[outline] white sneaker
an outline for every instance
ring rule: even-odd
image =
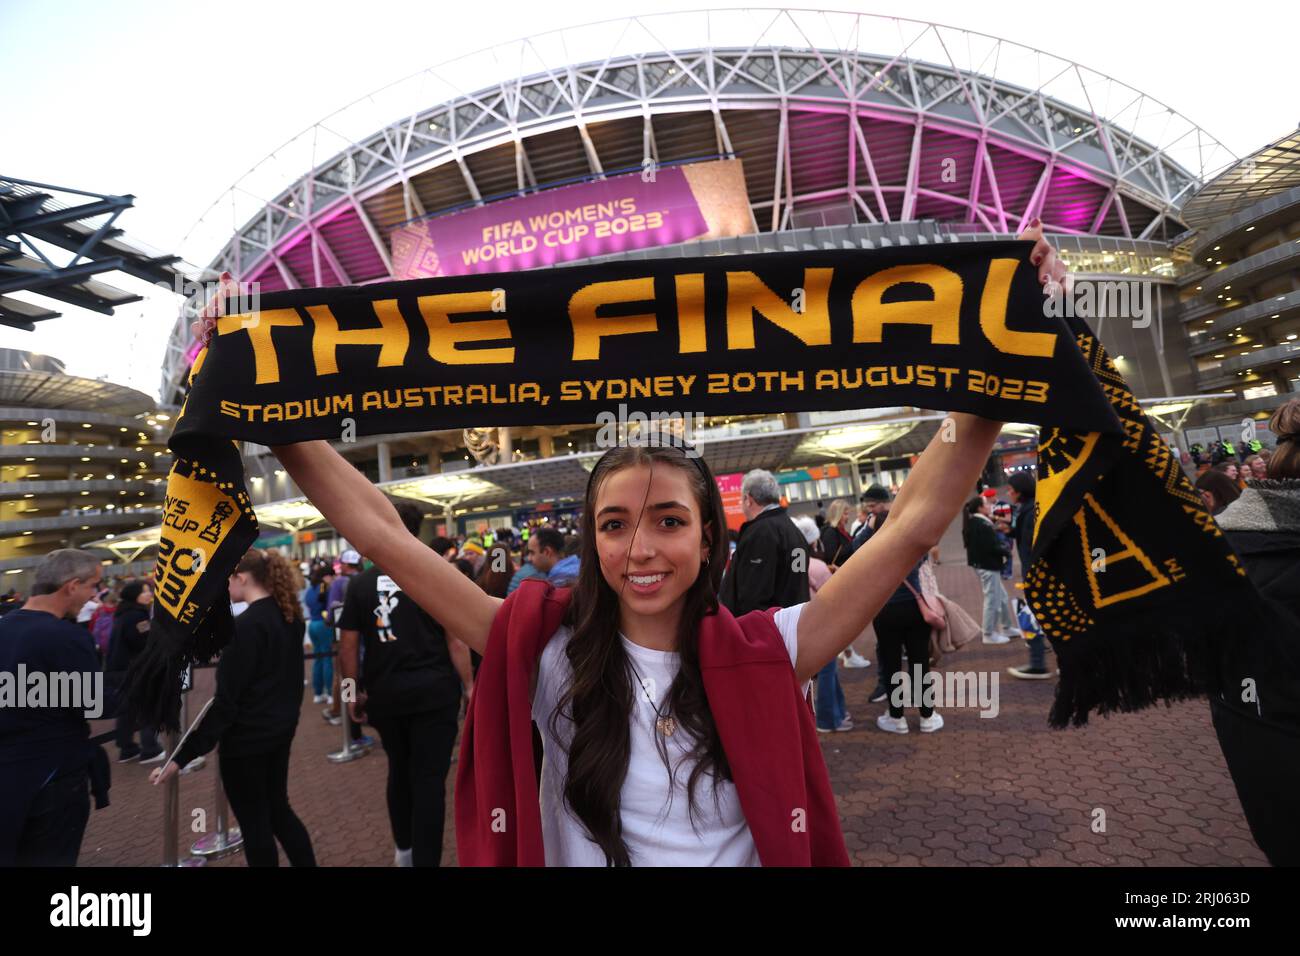
[[[868,668],[871,663],[868,659],[857,653],[851,646],[842,654],[843,664],[846,668]]]
[[[1010,642],[1010,638],[1000,633],[990,634],[984,634],[981,641],[985,644],[992,644],[996,645],[1005,644]]]
[[[316,694],[313,698],[313,704],[319,704],[324,703],[326,699],[326,696],[321,694]]]
[[[324,701],[328,706],[332,708],[335,702],[334,698],[332,694],[324,695]]]
[[[395,861],[394,865],[398,867],[409,868],[413,867],[412,849],[404,849],[397,848],[395,851]]]
[[[936,711],[929,717],[921,717],[919,724],[919,728],[922,733],[931,733],[940,729],[945,725],[942,716]]]
[[[877,727],[883,731],[899,734],[908,734],[909,728],[904,717],[895,718],[886,713],[878,716],[876,721]]]

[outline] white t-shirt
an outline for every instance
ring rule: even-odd
[[[757,851],[733,783],[724,780],[717,787],[717,806],[712,777],[702,777],[697,786],[695,826],[690,820],[687,787],[691,767],[683,761],[689,746],[683,729],[666,738],[669,758],[675,768],[675,785],[669,802],[668,773],[656,744],[656,705],[662,714],[665,698],[679,668],[679,654],[643,648],[619,636],[636,669],[632,674],[634,697],[631,717],[629,766],[621,791],[621,816],[623,835],[633,865],[670,866],[759,866]],[[564,804],[563,789],[568,762],[565,748],[572,736],[572,724],[563,715],[555,721],[562,740],[552,732],[551,717],[572,675],[565,649],[572,632],[566,625],[547,644],[540,660],[532,713],[542,735],[544,750],[540,797],[546,866],[606,866],[604,854],[587,836],[585,828]],[[779,610],[774,617],[794,667],[797,656],[797,626],[804,604]],[[635,686],[638,673],[644,689]]]

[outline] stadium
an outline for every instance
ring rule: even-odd
[[[1099,318],[1093,323],[1124,375],[1176,442],[1180,426],[1205,419],[1205,399],[1235,394],[1210,388],[1190,348],[1181,299],[1197,293],[1185,283],[1195,245],[1182,209],[1208,179],[1236,160],[1213,136],[1159,101],[1084,66],[1001,39],[921,21],[812,10],[723,10],[631,18],[566,29],[494,47],[420,72],[349,106],[282,146],[219,199],[188,236],[187,259],[208,262],[209,279],[224,270],[264,292],[570,261],[811,248],[860,248],[1012,237],[1036,217],[1081,279],[1139,283],[1152,293],[1153,314],[1144,322]],[[592,427],[576,426],[402,435],[339,446],[341,451],[387,490],[504,525],[528,507],[561,505],[581,489]],[[707,420],[703,432],[715,472],[805,468],[787,487],[792,502],[855,493],[867,479],[896,485],[936,425],[930,410],[880,409],[848,415],[789,415],[774,420]],[[687,181],[705,227],[681,236],[669,229],[564,243],[547,257],[516,255],[504,240],[494,244],[500,261],[446,251],[478,224],[599,197],[602,185],[644,182],[647,168]],[[294,515],[280,526],[302,531],[305,506],[272,458],[249,449],[259,515],[274,524],[281,505]],[[162,383],[163,404],[178,404],[196,346],[183,315],[170,338]],[[1009,428],[1002,468],[1025,467],[1032,459],[1026,435]]]
[[[1223,481],[1259,499],[1297,459],[1266,427],[1270,412],[1300,390],[1300,140],[1291,132],[1243,158],[1168,105],[1085,65],[993,36],[918,20],[822,10],[732,9],[633,17],[555,29],[440,63],[363,97],[282,144],[222,193],[170,256],[127,242],[113,221],[132,201],[0,176],[0,324],[28,330],[59,314],[8,292],[30,292],[108,314],[140,297],[96,278],[118,270],[185,298],[167,343],[158,399],[30,351],[0,349],[1,612],[11,635],[41,612],[82,618],[110,673],[123,674],[145,713],[86,715],[91,744],[117,744],[112,807],[36,833],[0,833],[30,858],[93,866],[295,865],[404,866],[584,862],[550,832],[534,835],[530,804],[573,743],[554,734],[563,706],[528,629],[593,584],[620,602],[607,624],[654,712],[627,704],[656,749],[678,729],[677,667],[697,668],[739,800],[736,811],[755,863],[791,865],[767,848],[808,843],[813,865],[1258,866],[1295,847],[1279,781],[1293,737],[1257,753],[1243,778],[1241,739],[1265,745],[1290,673],[1262,655],[1282,618],[1256,615],[1297,593],[1268,575],[1297,549],[1293,515],[1247,515],[1220,500]],[[570,267],[686,258],[789,253],[805,277],[824,261],[938,263],[965,243],[1013,239],[1037,221],[1073,276],[1086,319],[1116,368],[1080,333],[1070,349],[1017,352],[1043,300],[1016,264],[1018,300],[1000,316],[959,283],[954,328],[975,317],[987,341],[946,340],[979,376],[1025,384],[984,359],[994,351],[1044,361],[1060,409],[975,413],[999,421],[1022,413],[1048,426],[959,419],[982,435],[978,445],[937,440],[949,409],[908,406],[749,414],[626,408],[519,416],[548,424],[478,427],[467,399],[456,416],[350,420],[333,446],[360,475],[317,444],[274,453],[251,441],[301,442],[289,429],[206,429],[213,367],[187,386],[202,345],[190,329],[229,273],[256,294],[474,276],[475,309],[494,282],[536,297],[503,328],[527,349],[527,317],[573,316],[574,355],[632,399],[716,393],[651,389],[661,361],[651,348],[600,352],[600,337],[628,312],[587,310],[597,347],[580,357]],[[362,359],[436,389],[505,391],[492,424],[569,342],[496,374],[441,381],[434,326],[409,283],[402,291],[312,312],[313,336],[275,333],[293,314],[218,326],[249,333],[253,384],[284,386],[241,405],[332,432],[341,405],[299,388],[313,368],[365,411],[402,411],[407,382],[362,381]],[[708,467],[683,466],[699,509],[642,489],[592,476],[602,452],[644,418],[680,419]],[[748,356],[780,356],[788,336],[837,349],[850,335],[807,341],[778,282],[762,277],[764,300],[733,295],[732,278],[760,275],[726,260],[706,339],[723,326],[740,376],[776,376]],[[1220,686],[1250,688],[1231,715],[1256,722],[1237,743],[1222,728],[1231,697],[1182,678],[1205,635],[1229,638]],[[681,568],[703,603],[694,653],[652,603]],[[714,853],[715,821],[696,826],[661,827],[626,862],[681,865],[672,842]],[[741,572],[782,571],[785,553],[822,557],[789,565],[799,595],[760,595],[752,616],[732,608]],[[1198,459],[1195,445],[1263,440],[1275,466],[1263,482],[1248,458],[1238,480]],[[893,387],[910,342],[899,336],[885,358],[815,360],[856,365],[828,388]],[[82,812],[80,764],[54,778],[27,759],[6,792],[58,797],[53,779],[73,778],[64,806]],[[942,697],[900,704],[885,684],[942,674]],[[616,816],[656,794],[628,754]],[[710,628],[745,620],[746,660],[705,659],[737,636]],[[758,556],[755,541],[779,519],[803,539]],[[231,710],[275,752],[240,753]],[[82,599],[98,563],[117,602]],[[215,665],[202,662],[226,628],[228,601],[237,632]],[[511,799],[495,796],[497,749],[507,749]],[[513,593],[485,629],[464,612]],[[486,806],[506,839],[476,846]],[[247,637],[261,627],[284,646],[265,657]],[[957,393],[934,390],[886,400],[941,403]],[[675,533],[708,504],[708,533]],[[151,635],[122,667],[131,627]],[[1059,277],[1062,263],[1036,259],[1038,281]],[[689,353],[679,294],[675,353]],[[169,437],[188,395],[191,429]],[[928,300],[880,295],[870,309]],[[726,706],[719,674],[743,690]],[[46,257],[51,245],[73,254],[65,267]],[[565,817],[542,796],[542,820]]]

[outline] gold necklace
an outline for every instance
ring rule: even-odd
[[[655,728],[658,733],[665,737],[670,737],[675,733],[677,726],[675,719],[666,711],[661,712],[659,706],[654,700],[650,691],[630,655],[627,655],[627,660],[633,671],[642,690],[645,694],[645,699],[650,703],[656,714]]]

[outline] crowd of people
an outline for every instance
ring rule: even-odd
[[[465,705],[475,685],[485,643],[463,640],[381,566],[348,547],[336,557],[297,562],[274,550],[250,549],[229,581],[237,634],[219,659],[213,704],[170,759],[153,730],[117,716],[117,762],[164,763],[150,775],[159,784],[205,753],[219,749],[221,781],[243,834],[249,865],[276,865],[278,844],[292,865],[315,865],[310,833],[288,802],[289,755],[302,707],[304,673],[325,719],[336,724],[345,703],[359,743],[369,743],[363,725],[379,733],[389,763],[386,799],[398,866],[437,866],[443,850],[446,780]],[[744,476],[740,500],[746,521],[737,534],[722,538],[716,600],[740,621],[779,607],[772,621],[797,667],[797,615],[874,539],[885,542],[895,495],[881,485],[869,486],[856,503],[837,499],[812,514],[790,516],[773,474],[758,469]],[[53,551],[38,570],[32,598],[9,609],[0,630],[3,658],[101,670],[112,702],[148,637],[153,590],[149,580],[104,581],[99,561],[82,551]],[[956,623],[936,616],[938,547],[929,547],[900,563],[901,579],[868,620],[814,670],[799,668],[816,731],[827,734],[854,730],[837,668],[872,666],[854,647],[874,628],[879,680],[868,700],[885,705],[874,721],[880,731],[908,734],[907,708],[915,706],[922,734],[942,729],[944,716],[923,700],[901,700],[893,692],[899,674],[923,679],[938,655],[939,633]],[[66,833],[85,829],[87,789],[98,782],[75,720],[57,726],[11,726],[0,738],[0,759],[11,769],[3,809],[10,817],[3,862],[75,862],[77,845]],[[1035,492],[1034,477],[1019,471],[1002,488],[982,487],[961,506],[962,545],[984,599],[978,632],[986,645],[1024,639],[1029,663],[1007,670],[1022,679],[1050,679],[1047,642],[1022,600],[1015,608],[1007,585],[1029,567]],[[1231,473],[1231,461],[1208,469],[1197,482],[1248,565],[1261,571],[1274,599],[1295,604],[1294,594],[1278,583],[1297,574],[1299,460],[1286,448],[1279,456],[1253,455],[1246,480]],[[576,523],[531,522],[520,529],[479,527],[467,535],[434,538],[420,547],[491,600],[507,599],[529,580],[581,591],[583,560],[601,562],[582,537],[598,527],[584,511]],[[1262,752],[1280,760],[1291,739],[1283,734],[1263,745],[1243,710],[1222,694],[1214,708],[1215,724],[1260,843],[1283,857],[1294,843],[1293,824],[1279,815],[1276,801],[1263,799]],[[627,645],[631,665],[676,686],[664,659]],[[560,832],[566,862],[593,862],[597,844]],[[419,540],[425,517],[412,503],[398,503],[394,512],[413,542]],[[554,749],[553,730],[538,722],[536,747]],[[1226,664],[1238,669],[1257,663],[1259,651]],[[570,800],[567,788],[554,778],[555,800]],[[1261,513],[1276,519],[1262,540]],[[631,585],[654,588],[658,583],[631,576]],[[1270,705],[1288,699],[1271,687]],[[40,633],[45,641],[39,652],[29,644]]]

